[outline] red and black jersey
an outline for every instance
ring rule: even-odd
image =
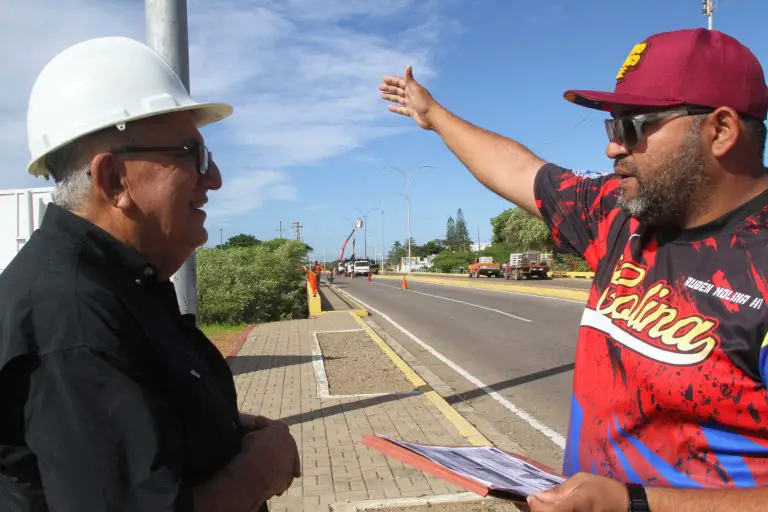
[[[554,237],[557,249],[582,254],[596,274],[581,322],[578,340],[570,423],[564,465],[566,475],[587,472],[653,486],[726,488],[768,485],[768,314],[765,301],[768,296],[768,191],[710,224],[687,230],[646,227],[616,208],[618,176],[579,174],[548,163],[537,175],[535,187],[536,202]]]

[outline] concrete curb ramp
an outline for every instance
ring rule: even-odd
[[[426,277],[413,275],[405,277],[407,281],[417,282],[467,288],[484,289],[498,291],[504,291],[537,296],[550,297],[586,302],[590,293],[586,290],[578,290],[570,288],[561,288],[538,286],[530,286],[514,284],[488,283],[476,280],[470,281],[471,280],[463,281],[455,279],[445,279],[438,277]],[[401,280],[403,276],[389,276],[379,275],[374,279]]]

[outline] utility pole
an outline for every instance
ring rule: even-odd
[[[301,229],[303,226],[297,221],[295,221],[292,225],[292,226],[295,230],[295,236],[296,241],[301,241]]]
[[[280,221],[279,226],[279,230],[278,228],[280,239],[283,239],[283,233],[284,229],[282,227],[282,221]]]
[[[178,76],[188,93],[190,92],[187,5],[186,0],[145,0],[145,18],[146,40],[147,45],[164,59]],[[197,325],[199,325],[197,297],[195,257],[194,253],[171,278],[174,284],[178,303],[182,314],[193,314]]]
[[[713,29],[713,15],[715,8],[716,0],[703,0],[703,11],[704,15],[708,18],[708,29],[711,30]]]
[[[220,245],[223,246],[223,228],[220,228]]]

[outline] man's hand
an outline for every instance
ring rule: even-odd
[[[283,423],[263,418],[269,422],[262,428],[250,432],[243,437],[241,450],[256,464],[264,469],[266,490],[269,496],[279,495],[286,491],[292,483],[293,479],[301,476],[301,464],[297,446],[287,426]]]
[[[239,417],[241,425],[246,433],[256,430],[260,430],[277,421],[261,416],[251,415],[251,414],[240,412]]]
[[[624,484],[612,479],[583,473],[579,473],[554,489],[533,495],[527,500],[531,512],[626,512],[629,507],[629,499],[628,492]]]
[[[408,65],[405,69],[404,77],[392,76],[386,76],[379,88],[382,98],[394,103],[388,107],[390,111],[413,118],[416,123],[423,129],[433,129],[428,117],[432,110],[439,106],[427,90],[423,87],[413,78],[412,67]]]
[[[195,510],[202,512],[249,512],[273,496],[282,494],[289,488],[294,479],[301,476],[300,460],[297,446],[287,426],[283,423],[262,417],[248,415],[246,423],[255,428],[241,438],[241,452],[210,481],[194,489]]]

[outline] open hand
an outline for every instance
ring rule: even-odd
[[[423,87],[413,78],[412,66],[407,66],[403,77],[393,76],[385,76],[382,83],[379,87],[382,98],[393,103],[387,108],[392,112],[411,117],[422,129],[433,129],[428,116],[438,105],[427,89]]]

